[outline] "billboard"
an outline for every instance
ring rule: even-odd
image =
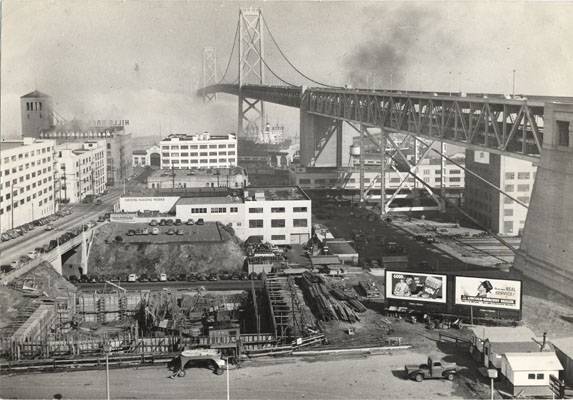
[[[390,271],[386,270],[386,275],[385,286],[386,298],[410,301],[420,301],[442,303],[446,303],[447,283],[446,275],[427,274],[423,273]]]
[[[521,281],[492,279],[473,277],[456,276],[455,281],[455,305],[476,306],[517,310],[521,310]]]

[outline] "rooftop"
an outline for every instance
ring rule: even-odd
[[[263,194],[266,201],[302,200],[310,200],[307,194],[298,186],[281,186],[279,187],[249,187],[245,189],[245,201],[254,201],[258,200],[260,195]]]
[[[326,242],[330,253],[335,254],[357,254],[357,252],[346,240],[342,239],[328,239]]]
[[[511,353],[518,352],[524,353],[535,352],[539,352],[540,346],[536,343],[532,341],[527,341],[523,342],[499,342],[491,344],[491,348],[492,352],[499,354]]]
[[[512,327],[500,327],[478,326],[468,327],[478,339],[482,340],[489,339],[491,343],[498,342],[524,342],[529,341],[536,336],[532,330],[524,326]]]
[[[148,179],[156,179],[162,177],[172,179],[174,174],[177,179],[177,177],[198,176],[218,176],[224,177],[228,175],[236,175],[241,174],[246,175],[244,168],[238,167],[233,167],[229,168],[200,168],[178,169],[169,169],[155,170],[149,175]]]
[[[201,134],[172,134],[161,140],[161,142],[170,141],[189,141],[210,140],[225,140],[237,138],[234,133],[224,134],[218,134],[216,135],[205,132]]]
[[[340,259],[336,256],[311,256],[310,259],[312,265],[327,265],[340,264]]]
[[[183,205],[193,205],[216,204],[227,204],[242,203],[242,198],[237,196],[232,196],[228,195],[226,196],[218,196],[206,197],[208,196],[200,197],[186,197],[182,198],[177,201],[176,206]]]
[[[134,155],[146,155],[147,153],[147,151],[145,150],[133,150],[132,153]]]
[[[573,358],[573,338],[571,335],[570,337],[566,337],[551,339],[550,342],[555,347],[570,358]]]
[[[23,98],[49,98],[50,96],[39,91],[35,90],[35,91],[29,93],[22,96],[20,97]]]
[[[535,352],[531,353],[508,353],[504,354],[513,371],[558,371],[563,370],[563,367],[559,361],[559,360],[554,352]]]

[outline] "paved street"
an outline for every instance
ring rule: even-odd
[[[0,264],[9,264],[11,260],[23,255],[37,247],[47,244],[51,240],[56,238],[68,229],[86,222],[95,218],[100,214],[110,209],[112,204],[118,199],[121,193],[121,189],[113,189],[106,195],[101,197],[102,205],[88,204],[79,204],[72,207],[73,213],[53,221],[51,224],[55,229],[51,231],[44,231],[45,226],[41,226],[15,239],[5,242],[0,243]]]
[[[425,356],[408,351],[398,351],[393,353],[366,357],[360,356],[331,357],[323,360],[286,358],[259,360],[255,364],[249,363],[237,370],[230,370],[230,399],[348,399],[371,398],[404,399],[473,398],[480,397],[468,389],[463,377],[458,378],[452,382],[445,380],[430,380],[420,383],[404,379],[402,372],[405,363],[419,364]],[[110,370],[111,398],[172,399],[196,398],[205,399],[222,399],[226,397],[226,375],[217,376],[207,369],[192,367],[184,378],[168,379],[169,371],[163,366],[153,367]],[[105,397],[105,370],[91,371],[0,376],[0,386],[4,398],[49,398],[58,393],[65,399],[92,399]]]

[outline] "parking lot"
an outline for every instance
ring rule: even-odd
[[[111,229],[110,236],[114,239],[118,236],[122,236],[122,241],[126,243],[153,243],[157,244],[166,243],[212,242],[218,242],[224,239],[216,223],[212,223],[208,222],[203,225],[188,225],[184,224],[167,226],[163,225],[151,226],[150,224],[142,223],[119,224],[117,223],[110,224]]]

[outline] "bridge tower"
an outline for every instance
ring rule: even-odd
[[[514,267],[529,277],[569,297],[573,297],[573,265],[571,261],[573,254],[573,104],[557,103],[545,103],[543,144],[540,163],[537,172],[521,244],[515,259]]]
[[[203,49],[202,70],[202,80],[203,87],[218,84],[217,77],[216,49],[213,47],[206,47]],[[209,93],[207,92],[203,92],[203,101],[206,103],[210,103],[216,100],[216,92]]]
[[[263,100],[248,98],[244,95],[242,90],[242,86],[248,84],[264,84],[264,69],[263,60],[264,54],[263,27],[263,17],[260,8],[244,8],[239,11],[239,70],[238,77],[239,88],[238,131],[237,133],[239,137],[246,137],[257,138],[263,130],[264,105]]]

